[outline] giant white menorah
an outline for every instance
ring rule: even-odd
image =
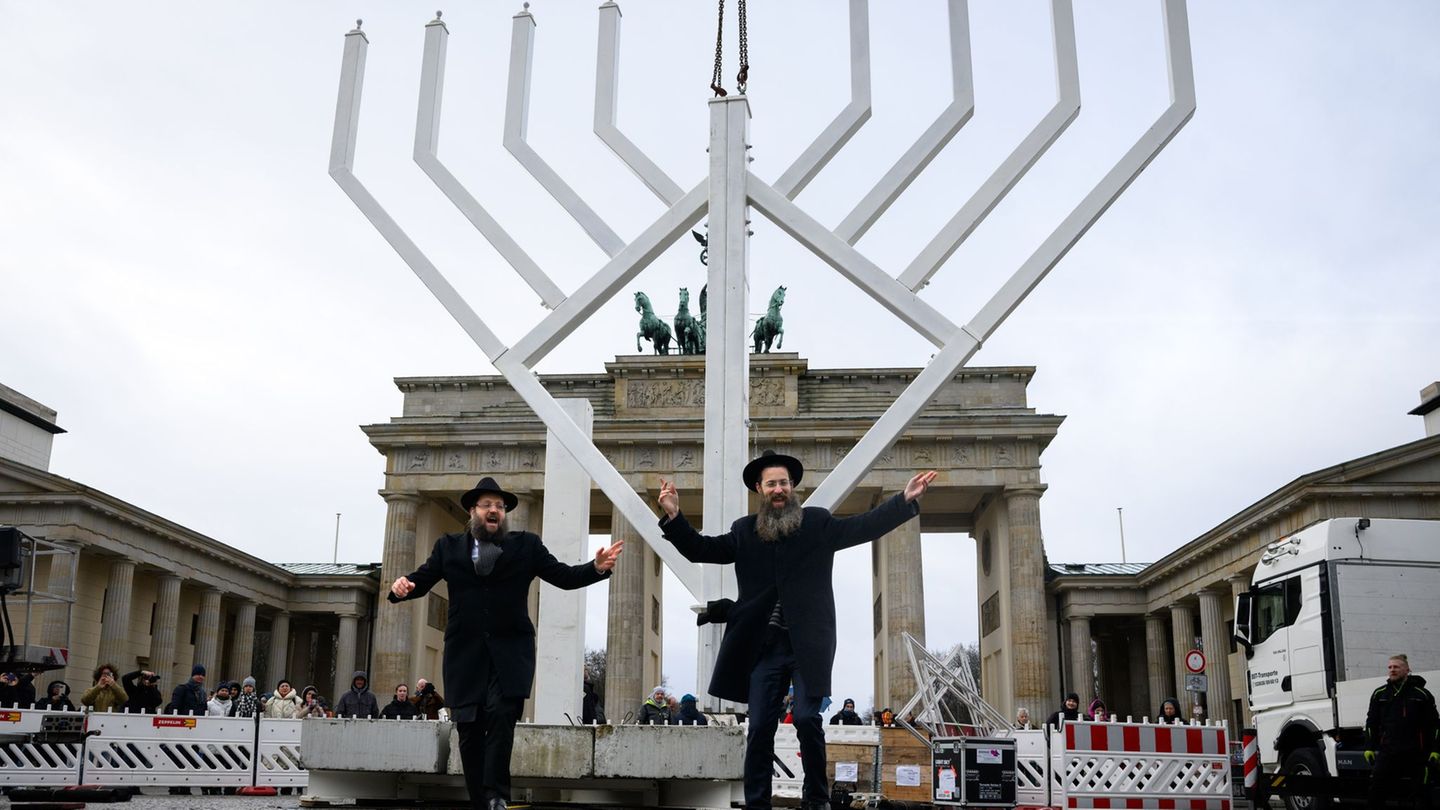
[[[526,141],[535,19],[527,8],[514,16],[503,144],[610,258],[578,289],[566,295],[440,162],[438,136],[448,29],[439,16],[426,26],[414,160],[552,311],[511,347],[504,344],[356,177],[353,164],[368,39],[358,26],[346,35],[329,173],[628,521],[700,602],[734,595],[733,576],[725,568],[691,565],[661,538],[652,509],[561,408],[532,370],[537,363],[704,216],[709,224],[709,312],[706,351],[703,514],[706,532],[719,533],[748,509],[739,473],[746,461],[749,377],[745,314],[748,306],[748,208],[752,206],[937,347],[938,352],[806,501],[831,509],[855,488],[883,451],[898,439],[945,382],[955,374],[1191,117],[1196,106],[1185,0],[1162,0],[1171,103],[969,321],[959,326],[916,294],[1074,120],[1081,107],[1071,0],[1050,0],[1058,94],[1054,105],[898,276],[876,265],[853,246],[973,115],[973,94],[967,0],[948,0],[953,100],[833,230],[814,219],[792,201],[871,116],[868,0],[849,0],[851,101],[778,179],[770,184],[750,173],[747,156],[749,107],[744,95],[710,99],[709,174],[686,192],[616,127],[620,8],[614,1],[600,5],[594,131],[667,207],[650,226],[626,243]],[[714,625],[702,629],[696,683],[707,684],[720,636]]]

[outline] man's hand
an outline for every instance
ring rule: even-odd
[[[917,474],[908,482],[904,490],[904,498],[907,503],[912,502],[924,494],[938,474],[934,470]]]
[[[658,502],[668,519],[674,519],[679,513],[679,498],[678,491],[672,482],[662,479],[660,493],[658,497]]]
[[[401,576],[395,580],[390,589],[392,594],[399,598],[404,598],[412,592],[415,586],[407,577]]]
[[[619,540],[612,545],[598,550],[595,557],[594,564],[597,570],[602,573],[607,572],[612,570],[618,558],[623,550],[624,544],[623,540]]]
[[[1377,753],[1372,750],[1367,750],[1363,752],[1363,756],[1367,764],[1373,765],[1376,759]]]
[[[1440,752],[1431,752],[1428,758],[1428,762],[1431,767],[1440,768]]]

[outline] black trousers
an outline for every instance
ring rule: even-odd
[[[1425,787],[1426,766],[1424,753],[1419,751],[1392,752],[1380,750],[1371,775],[1371,783],[1368,796],[1370,808],[1384,808],[1388,799],[1410,799],[1422,794]]]
[[[503,695],[496,669],[491,664],[489,656],[486,652],[475,676],[487,685],[484,702],[480,705],[455,707],[454,711],[458,733],[461,760],[472,807],[484,809],[491,798],[509,799],[511,794],[510,765],[513,747],[515,726],[523,709],[524,698],[508,698]]]
[[[783,710],[782,702],[793,680],[794,691],[793,716],[804,772],[802,799],[806,805],[828,803],[828,780],[825,741],[820,709],[824,695],[810,695],[802,679],[788,634],[782,632],[766,641],[750,679],[749,726],[744,764],[744,787],[746,808],[765,810],[771,809],[774,744],[774,738]]]

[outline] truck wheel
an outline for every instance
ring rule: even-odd
[[[1328,773],[1321,752],[1314,748],[1298,748],[1291,751],[1285,758],[1283,765],[1283,772],[1288,775],[1327,777]],[[1328,797],[1312,796],[1287,796],[1284,800],[1288,810],[1330,810],[1333,801]]]

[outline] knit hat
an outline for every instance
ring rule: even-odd
[[[1065,694],[1064,701],[1075,700],[1078,706],[1079,700],[1078,693],[1072,691]]]
[[[257,685],[256,680],[253,676],[248,676],[243,679],[242,686],[249,686],[253,688]]]
[[[192,667],[191,676],[199,675],[204,676],[206,675],[206,669],[204,665],[200,664],[196,664]]]

